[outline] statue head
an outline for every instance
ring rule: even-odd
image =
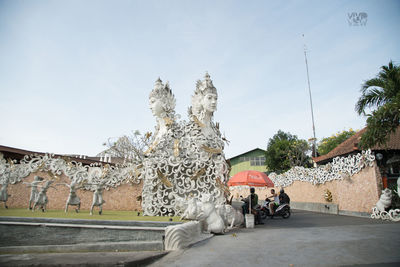
[[[157,117],[157,118],[174,117],[174,111],[176,102],[168,83],[163,84],[160,78],[158,78],[154,86],[154,88],[151,92],[149,98],[150,104],[150,108],[152,111],[153,115]]]
[[[209,74],[206,73],[203,81],[198,80],[196,84],[196,89],[192,98],[192,103],[191,112],[198,117],[202,117],[202,113],[207,113],[207,112],[212,114],[216,111],[217,107],[217,102],[218,96],[217,91],[213,84]]]

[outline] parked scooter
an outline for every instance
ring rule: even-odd
[[[273,215],[274,217],[278,216],[282,216],[282,218],[286,219],[290,217],[291,213],[290,207],[289,204],[284,203],[286,204],[281,204],[276,208],[274,213]],[[269,203],[272,202],[268,199],[267,198],[265,205],[261,208],[259,212],[262,219],[269,217],[267,216],[272,217],[269,207]]]

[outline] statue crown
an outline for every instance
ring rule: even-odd
[[[197,81],[196,85],[196,89],[195,94],[200,94],[204,95],[208,93],[212,93],[217,94],[217,91],[213,84],[209,74],[207,71],[205,75],[203,81],[199,80]]]

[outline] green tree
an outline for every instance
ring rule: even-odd
[[[271,171],[280,173],[286,171],[295,166],[302,166],[309,167],[310,163],[310,157],[307,155],[310,150],[310,146],[306,140],[298,139],[298,137],[289,133],[286,133],[280,130],[269,140],[266,152],[266,162],[267,168]]]
[[[357,132],[350,128],[348,131],[344,130],[341,132],[339,132],[332,136],[323,138],[318,144],[318,151],[319,155],[324,155],[328,153],[335,148],[340,144],[356,133]]]
[[[395,131],[400,124],[400,67],[395,65],[391,60],[387,66],[382,66],[380,72],[375,78],[365,81],[361,89],[362,94],[357,103],[355,108],[359,115],[363,114],[367,116],[367,129],[362,137],[359,145],[363,148],[369,148],[375,145],[384,145],[388,140],[389,134]],[[367,115],[366,111],[367,108],[373,111]]]

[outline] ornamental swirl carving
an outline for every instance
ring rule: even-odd
[[[105,164],[97,163],[89,165],[84,165],[80,162],[74,161],[66,157],[65,158],[55,157],[54,154],[36,155],[38,154],[26,155],[18,164],[11,161],[6,161],[0,152],[0,174],[1,184],[6,182],[13,184],[20,182],[30,174],[38,171],[47,172],[51,179],[58,179],[58,176],[65,174],[72,182],[83,185],[85,189],[95,191],[95,184],[103,184],[106,189],[113,187],[116,187],[124,183],[140,183],[140,175],[137,171],[138,166],[131,163],[127,164],[112,166]]]
[[[337,157],[333,159],[332,163],[331,163],[313,168],[306,168],[297,166],[282,174],[270,173],[269,177],[273,182],[276,187],[286,187],[290,185],[295,181],[300,181],[309,182],[315,185],[335,180],[341,180],[345,178],[348,178],[360,172],[364,168],[368,166],[373,166],[375,158],[370,149],[357,154],[346,157]]]
[[[214,195],[214,204],[223,204],[225,200],[225,195],[230,193],[225,187],[228,176],[229,168],[223,153],[224,144],[218,129],[212,120],[213,114],[216,109],[217,93],[208,74],[206,74],[205,79],[197,82],[195,93],[192,99],[192,105],[189,109],[189,121],[176,121],[179,116],[175,115],[174,106],[175,100],[167,82],[165,86],[159,78],[156,82],[154,88],[150,95],[150,107],[157,122],[156,130],[150,145],[151,149],[147,153],[144,162],[143,175],[144,183],[142,195],[143,199],[142,205],[145,215],[179,215],[183,212],[176,207],[176,197],[183,198],[190,197],[199,199],[206,194]]]
[[[175,99],[167,81],[164,85],[161,79],[157,80],[149,98],[151,110],[157,121],[156,128],[147,151],[143,153],[144,159],[140,164],[130,163],[116,165],[96,163],[88,165],[84,165],[67,157],[56,157],[52,154],[38,155],[26,155],[17,165],[14,161],[7,162],[0,152],[0,172],[2,183],[16,183],[20,181],[31,173],[39,171],[47,172],[52,179],[57,179],[61,174],[65,174],[73,183],[82,185],[84,189],[94,191],[99,187],[107,189],[126,183],[139,184],[143,179],[142,206],[145,215],[160,216],[180,215],[182,211],[176,207],[176,199],[189,197],[201,199],[204,195],[211,195],[213,199],[213,204],[220,205],[225,203],[229,191],[226,186],[229,171],[229,167],[223,152],[224,144],[218,125],[213,122],[213,115],[217,108],[217,92],[208,74],[206,74],[203,81],[198,81],[192,100],[192,105],[189,109],[189,121],[178,121],[180,116],[175,113]]]

